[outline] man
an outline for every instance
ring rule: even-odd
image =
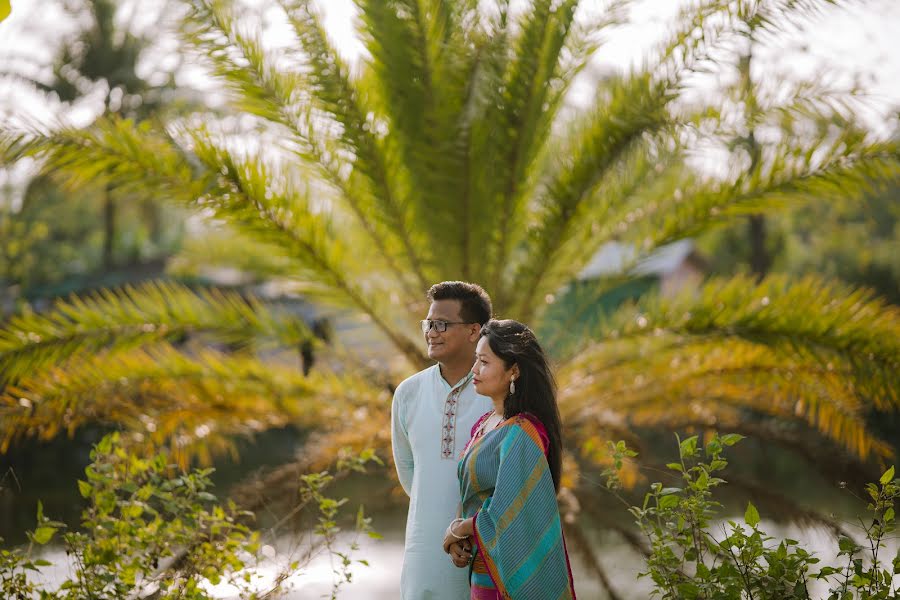
[[[460,500],[457,476],[457,463],[477,419],[492,408],[491,400],[476,393],[472,384],[472,366],[481,328],[491,317],[492,309],[490,298],[480,286],[463,282],[443,282],[433,286],[426,295],[431,305],[422,326],[429,357],[438,363],[404,380],[396,390],[392,404],[392,449],[399,480],[410,499],[406,530],[404,561],[401,577],[402,600],[461,600],[469,598],[468,570],[455,567],[442,548],[444,533],[449,522],[456,516]]]

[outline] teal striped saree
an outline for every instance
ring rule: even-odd
[[[574,599],[575,595],[554,487],[546,456],[547,438],[543,425],[531,415],[521,414],[505,421],[498,428],[472,440],[466,449],[458,467],[464,518],[475,517],[475,556],[470,574],[471,599],[496,598],[519,600],[541,600]],[[477,431],[480,421],[472,430]]]

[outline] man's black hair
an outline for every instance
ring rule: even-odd
[[[457,300],[461,303],[460,316],[463,321],[470,323],[478,323],[483,326],[492,317],[492,305],[489,295],[480,285],[459,281],[446,281],[434,285],[428,290],[426,297],[429,302],[440,300]]]

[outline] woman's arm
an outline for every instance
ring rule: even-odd
[[[443,544],[444,553],[450,553],[450,546],[456,542],[467,541],[474,533],[474,518],[464,519],[455,519],[448,527],[445,533]]]

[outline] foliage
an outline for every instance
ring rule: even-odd
[[[58,282],[65,277],[87,271],[99,256],[99,245],[92,253],[93,240],[91,235],[99,216],[86,194],[63,195],[43,176],[32,181],[25,193],[20,208],[12,210],[13,198],[6,196],[0,200],[0,237],[5,241],[0,247],[0,280],[4,286],[19,286],[21,294],[26,294],[39,286]]]
[[[334,477],[326,472],[301,475],[304,486],[301,490],[301,497],[304,502],[311,502],[318,506],[320,515],[313,533],[322,537],[326,549],[331,557],[333,573],[337,576],[332,590],[331,599],[335,600],[340,586],[344,583],[350,583],[352,579],[351,569],[353,561],[350,554],[359,549],[358,541],[354,540],[347,551],[342,552],[335,548],[336,535],[341,531],[335,519],[341,507],[347,502],[346,498],[338,500],[326,497],[322,490],[333,481]],[[370,449],[357,456],[349,457],[345,455],[340,457],[337,463],[337,471],[353,471],[364,473],[366,463],[372,461],[383,464]],[[371,528],[371,517],[366,517],[360,505],[356,518],[356,531],[374,539],[381,539],[380,535]],[[356,561],[367,566],[368,562],[364,558]]]
[[[723,451],[744,437],[736,434],[722,435],[712,434],[702,446],[697,435],[679,441],[679,460],[666,465],[681,481],[676,487],[653,482],[641,506],[629,507],[640,530],[648,539],[650,550],[642,577],[649,577],[654,583],[653,596],[669,599],[769,600],[810,599],[809,582],[820,579],[829,583],[828,600],[897,599],[900,595],[893,583],[894,574],[900,570],[900,553],[885,566],[883,553],[884,541],[896,528],[894,510],[900,491],[900,479],[895,479],[893,466],[877,482],[866,485],[872,517],[868,525],[863,524],[864,546],[845,536],[840,537],[838,558],[847,556],[846,567],[813,569],[821,560],[804,550],[798,540],[773,538],[762,531],[760,514],[752,502],[748,502],[743,524],[730,519],[718,529],[713,522],[722,506],[712,498],[716,489],[727,482],[719,476],[727,466]],[[625,459],[637,455],[621,441],[608,446],[615,465],[607,471],[607,487],[616,493],[620,486],[618,473]]]
[[[79,290],[106,281],[101,274],[103,233],[98,224],[102,222],[105,197],[103,190],[90,186],[77,190],[62,190],[49,177],[37,177],[29,182],[19,207],[9,196],[0,200],[0,237],[5,241],[0,247],[0,280],[7,291],[14,290],[17,295],[30,300],[58,296],[74,289]],[[153,261],[175,252],[184,224],[175,220],[183,217],[172,210],[150,215],[146,207],[133,202],[118,207],[116,237],[114,251],[124,264],[131,265],[131,277],[155,267],[157,276],[163,269],[162,263]]]
[[[85,109],[96,115],[107,113],[134,117],[162,119],[185,107],[189,100],[188,90],[175,88],[173,65],[154,58],[165,53],[154,52],[157,32],[136,30],[134,14],[127,15],[128,8],[109,0],[79,0],[58,6],[74,25],[74,32],[56,36],[51,42],[41,38],[29,40],[30,44],[42,44],[53,50],[50,64],[41,64],[34,58],[11,52],[4,59],[0,77],[8,84],[43,92],[48,102],[47,110],[55,112],[60,122],[67,122],[69,113]],[[20,285],[18,292],[26,297],[53,296],[54,287],[42,287],[49,282],[58,284],[61,274],[96,273],[127,265],[132,267],[164,258],[175,251],[183,233],[182,214],[171,207],[165,208],[153,194],[122,196],[102,185],[87,184],[76,190],[61,190],[52,177],[38,177],[28,185],[21,208],[7,201],[2,216],[16,227],[29,227],[36,218],[48,241],[19,253],[24,260],[10,265],[20,267],[5,277],[5,285]],[[26,262],[36,263],[37,273],[23,267]],[[25,27],[22,32],[36,36]]]
[[[894,187],[872,190],[859,202],[806,203],[788,211],[783,217],[768,223],[769,248],[773,256],[774,267],[780,271],[800,275],[816,273],[838,278],[852,284],[871,288],[894,304],[900,303],[900,263],[896,249],[900,188]],[[742,270],[746,260],[746,245],[742,236],[738,235],[733,227],[707,234],[701,242],[713,260],[712,268],[718,273]]]
[[[143,597],[197,599],[210,598],[208,586],[229,583],[245,598],[260,598],[276,592],[290,574],[302,566],[294,560],[266,593],[260,591],[262,584],[253,570],[261,558],[261,535],[250,527],[254,514],[239,510],[233,502],[219,503],[210,490],[212,468],[185,472],[168,463],[166,453],[142,459],[122,446],[128,440],[116,433],[106,436],[91,453],[92,463],[86,470],[86,481],[78,481],[78,489],[87,502],[79,531],[63,533],[64,544],[75,573],[55,590],[33,582],[28,574],[52,565],[48,560],[31,558],[32,547],[47,545],[65,525],[46,517],[39,502],[36,529],[28,535],[31,543],[27,549],[0,550],[0,590],[6,598],[77,599],[85,598],[112,599]],[[336,520],[346,499],[333,499],[324,493],[334,476],[324,472],[301,477],[299,509],[309,504],[317,508],[319,525],[314,532],[331,557],[342,564],[334,579],[332,598],[343,583],[352,580],[352,562],[351,553],[359,548],[354,540],[348,550],[340,551],[337,537],[341,530]],[[370,451],[354,456],[347,455],[337,466],[338,474],[347,471],[365,472],[366,464],[379,459]],[[360,506],[356,522],[357,535],[378,537]]]

